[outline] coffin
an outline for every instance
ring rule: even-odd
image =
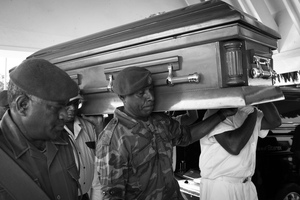
[[[64,43],[40,50],[28,57],[44,58],[55,64],[68,73],[78,84],[84,96],[83,113],[89,115],[94,115],[106,113],[113,113],[114,109],[122,104],[117,95],[112,92],[113,86],[113,80],[120,70],[130,66],[144,67],[151,71],[153,75],[156,101],[155,111],[200,109],[234,107],[280,100],[285,99],[279,87],[273,86],[273,80],[277,73],[273,70],[272,51],[277,48],[277,40],[281,38],[278,33],[264,25],[252,17],[221,1],[208,1],[183,8],[94,34]]]

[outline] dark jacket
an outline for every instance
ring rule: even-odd
[[[9,112],[6,112],[2,119],[0,126],[0,148],[4,150],[32,179],[49,197],[51,199],[56,199],[73,200],[78,198],[78,179],[79,177],[71,145],[68,142],[68,135],[63,135],[55,141],[46,141],[46,150],[44,153],[40,151],[26,140],[26,139],[12,120]],[[4,188],[6,187],[0,184],[0,200],[9,200],[14,199]],[[16,187],[15,192],[22,192],[22,183],[19,183]],[[0,164],[5,161],[6,160],[1,160]],[[0,172],[1,174],[6,172]]]

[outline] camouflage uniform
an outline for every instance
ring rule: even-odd
[[[99,136],[97,144],[97,157],[96,164],[101,186],[101,190],[105,199],[126,199],[131,200],[135,199],[144,200],[179,200],[183,199],[179,187],[177,180],[173,177],[172,160],[173,146],[177,145],[184,146],[189,145],[191,140],[190,130],[186,127],[182,126],[176,121],[163,114],[156,113],[152,113],[147,122],[133,119],[121,111],[122,107],[115,110],[115,116],[109,123],[104,130]]]

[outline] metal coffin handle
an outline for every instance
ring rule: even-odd
[[[253,78],[262,78],[267,79],[276,77],[277,73],[270,67],[271,63],[271,59],[269,58],[265,58],[260,56],[254,55],[253,58],[253,63],[256,64],[256,67],[252,67],[252,68],[250,71],[250,76]],[[266,66],[267,70],[264,70],[262,66]]]
[[[82,90],[83,94],[91,94],[96,93],[111,92],[112,90],[113,75],[109,75],[108,78],[108,85],[105,87],[96,88],[86,89]]]
[[[174,77],[173,74],[173,67],[174,66],[170,65],[168,67],[168,77],[166,79],[166,84],[172,86],[175,84],[182,83],[198,83],[200,80],[200,75],[196,72],[193,74],[192,74],[185,76]]]

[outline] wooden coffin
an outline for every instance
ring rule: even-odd
[[[277,40],[281,38],[278,33],[262,24],[254,18],[221,1],[214,1],[201,3],[176,10],[135,22],[94,34],[44,49],[34,53],[29,57],[45,58],[67,72],[79,85],[85,100],[82,109],[82,113],[91,115],[107,113],[113,113],[114,109],[122,104],[117,95],[112,92],[113,85],[112,81],[119,71],[130,66],[138,66],[147,68],[152,72],[154,81],[156,102],[155,111],[203,109],[214,108],[235,107],[271,101],[276,101],[284,98],[280,89],[273,86],[273,78],[276,73],[272,68],[272,50],[277,49]]]

